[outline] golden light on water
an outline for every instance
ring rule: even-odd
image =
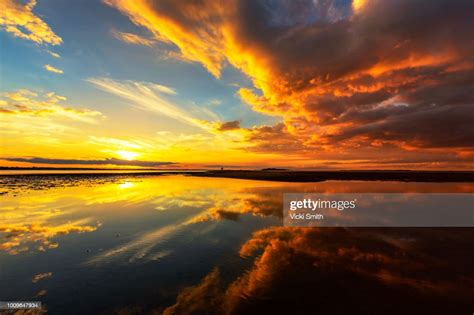
[[[134,186],[134,183],[132,182],[127,182],[129,181],[122,183],[121,183],[118,185],[120,189],[125,189],[130,188]]]
[[[367,0],[355,0],[352,2],[352,6],[355,12],[358,12],[363,9],[363,7],[367,4]]]
[[[181,212],[190,214],[175,222],[168,227],[174,234],[176,225],[182,228],[199,223],[226,219],[235,220],[239,215],[248,214],[259,216],[281,216],[281,193],[288,191],[304,191],[309,189],[329,193],[361,192],[371,190],[375,192],[460,192],[473,192],[473,184],[449,183],[409,183],[385,182],[375,188],[371,182],[340,182],[328,181],[315,184],[301,183],[270,182],[217,178],[208,178],[204,181],[201,177],[173,175],[161,175],[161,176],[141,178],[125,178],[117,182],[113,180],[106,182],[91,180],[70,185],[62,184],[44,191],[34,189],[38,183],[31,182],[16,192],[4,195],[0,204],[0,250],[12,254],[18,254],[22,252],[53,250],[57,248],[61,242],[60,236],[79,233],[87,235],[109,225],[114,218],[123,218],[140,217],[146,215],[158,216],[162,213],[169,213]],[[161,233],[151,235],[158,237]],[[161,225],[156,229],[162,229]]]

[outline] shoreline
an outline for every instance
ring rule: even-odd
[[[208,171],[208,172],[192,174],[193,176],[204,177],[217,177],[241,179],[293,182],[318,182],[332,180],[342,180],[346,181],[350,180],[371,181],[389,181],[412,182],[474,182],[474,172],[466,171]]]
[[[103,171],[78,173],[65,171],[64,173],[28,173],[20,174],[16,173],[8,174],[0,174],[0,177],[41,177],[57,177],[84,178],[101,177],[124,176],[150,176],[173,175],[183,175],[199,177],[210,177],[269,181],[290,182],[319,182],[331,180],[336,180],[385,181],[414,182],[474,182],[474,172],[470,171],[404,171],[400,170],[394,171],[291,171],[283,170],[271,171],[259,170],[255,171],[251,170],[242,170],[182,171],[163,171],[159,170],[155,171],[123,171],[109,172]]]

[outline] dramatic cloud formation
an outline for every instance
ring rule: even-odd
[[[12,0],[2,0],[0,3],[0,26],[10,33],[14,36],[32,41],[38,44],[44,44],[59,45],[62,43],[62,39],[52,31],[48,24],[32,12],[32,11],[36,5],[36,0],[31,0],[27,3],[23,5],[20,1]]]
[[[217,78],[227,62],[253,79],[254,89],[242,88],[237,94],[256,111],[282,117],[284,124],[271,127],[278,131],[273,138],[266,132],[267,141],[256,135],[257,147],[270,149],[273,143],[282,137],[291,142],[290,148],[306,148],[309,156],[315,156],[314,152],[333,152],[337,150],[360,154],[360,148],[372,148],[380,153],[385,150],[434,152],[440,150],[457,154],[460,159],[473,154],[474,130],[472,122],[474,110],[474,45],[472,40],[474,25],[474,2],[464,0],[404,1],[388,1],[372,0],[348,2],[334,1],[277,1],[270,6],[264,1],[201,1],[197,2],[106,0],[108,4],[120,10],[135,23],[146,28],[157,36],[166,38],[179,48],[184,59],[200,63]]]
[[[69,159],[55,159],[35,157],[29,158],[14,158],[4,157],[3,160],[19,162],[23,162],[37,164],[57,164],[90,165],[107,165],[128,166],[151,167],[157,167],[159,166],[176,164],[172,162],[145,161],[133,160],[125,160],[113,158],[109,158],[101,160],[91,160]]]
[[[250,150],[260,152],[298,152],[303,153],[307,149],[299,138],[289,133],[287,127],[284,123],[280,123],[273,126],[267,126],[255,127],[247,130],[246,141],[254,145],[248,148]]]
[[[44,69],[50,72],[52,72],[58,74],[62,74],[64,73],[63,70],[56,68],[48,64],[45,64],[44,67]]]

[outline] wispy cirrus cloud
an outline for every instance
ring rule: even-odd
[[[47,53],[53,57],[56,58],[61,58],[61,56],[57,53],[50,50],[47,50]]]
[[[119,40],[129,44],[132,44],[146,46],[150,47],[154,45],[156,41],[131,33],[123,32],[113,29],[111,32],[113,36]]]
[[[63,70],[59,69],[48,64],[45,64],[44,67],[44,69],[50,72],[52,72],[58,74],[63,74],[64,72]]]
[[[85,80],[102,90],[120,97],[129,101],[136,107],[146,111],[152,112],[163,115],[188,125],[197,127],[206,130],[210,129],[208,124],[200,118],[194,116],[188,111],[184,110],[165,97],[177,94],[175,90],[166,86],[149,82],[141,82],[128,80],[126,81],[120,81],[107,78],[90,78]],[[198,115],[205,117],[212,115],[207,109],[194,108]]]
[[[25,4],[14,0],[2,0],[0,3],[0,26],[6,31],[16,37],[32,41],[39,44],[61,45],[62,41],[61,37],[54,33],[48,24],[34,13],[33,10],[36,5],[37,0],[31,0]]]

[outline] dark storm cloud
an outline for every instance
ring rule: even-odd
[[[433,107],[425,110],[401,115],[394,114],[381,121],[362,125],[360,127],[343,129],[338,135],[330,136],[333,140],[339,141],[362,135],[367,136],[372,139],[376,139],[392,141],[404,141],[418,147],[472,147],[474,143],[474,105],[460,105],[456,106],[451,106]]]

